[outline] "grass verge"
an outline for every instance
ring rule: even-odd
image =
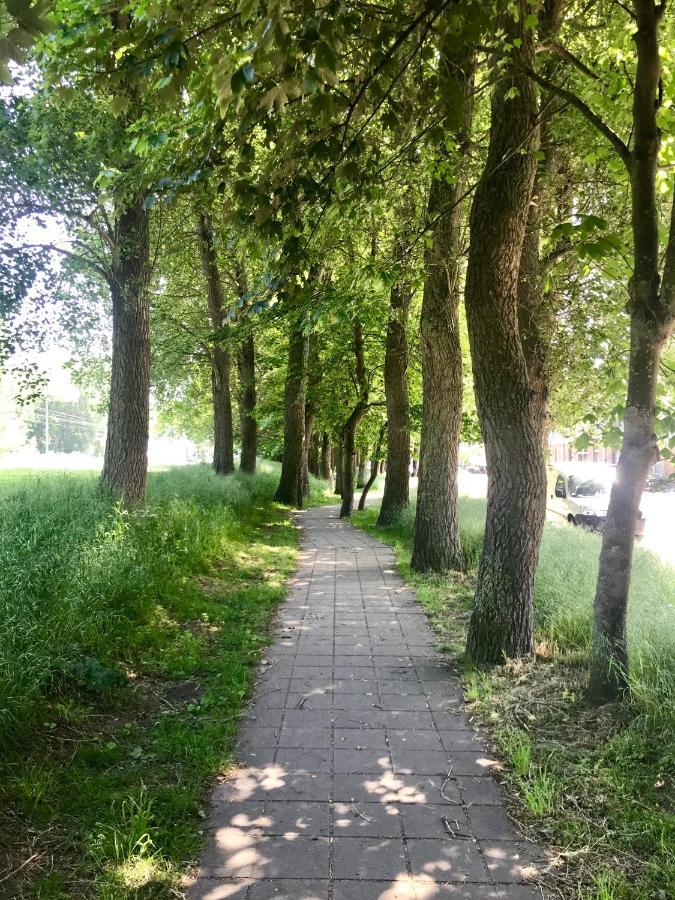
[[[0,548],[0,896],[42,898],[82,897],[119,898],[174,897],[186,863],[199,852],[203,797],[211,778],[229,765],[240,711],[268,634],[270,618],[284,594],[284,581],[294,566],[297,538],[287,510],[272,502],[278,472],[265,465],[256,476],[215,477],[207,467],[188,467],[150,475],[147,506],[130,512],[99,494],[95,475],[3,476],[0,491],[3,513]],[[315,487],[314,499],[320,503],[323,489]]]
[[[488,671],[474,670],[462,657],[484,527],[485,501],[460,497],[462,541],[469,567],[467,575],[433,576],[416,574],[409,566],[414,524],[414,509],[410,509],[394,527],[376,527],[377,507],[355,514],[354,523],[393,547],[403,577],[412,585],[448,651],[459,661],[471,712],[479,724],[485,727],[506,764],[504,778],[511,812],[532,839],[552,847],[555,857],[548,882],[555,895],[576,900],[665,900],[675,895],[675,572],[638,547],[634,561],[629,620],[632,678],[630,703],[593,709],[585,703],[586,666],[600,537],[568,526],[546,525],[535,588],[536,655],[534,660],[508,664]]]

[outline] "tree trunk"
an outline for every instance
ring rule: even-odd
[[[241,447],[240,469],[244,472],[251,474],[255,473],[257,458],[257,422],[255,417],[256,395],[255,368],[255,348],[253,332],[249,332],[239,345],[237,359],[240,388],[240,413]]]
[[[231,356],[228,344],[229,330],[225,322],[224,297],[213,233],[212,219],[207,213],[200,213],[198,220],[198,233],[203,272],[206,280],[208,311],[214,335],[214,344],[211,354],[211,372],[214,436],[213,469],[218,474],[227,474],[234,471],[233,425],[230,381],[231,369]]]
[[[300,508],[303,504],[304,435],[305,425],[305,391],[308,343],[304,331],[302,319],[297,313],[292,313],[289,329],[288,363],[285,387],[284,423],[284,440],[281,477],[275,496],[276,501]]]
[[[475,603],[467,636],[467,654],[477,663],[496,663],[533,652],[532,610],[534,578],[545,515],[546,462],[539,427],[539,397],[533,388],[519,328],[518,294],[521,258],[536,167],[535,154],[539,144],[538,107],[535,89],[524,70],[532,68],[534,56],[533,33],[524,24],[528,7],[525,0],[518,0],[518,23],[505,14],[501,22],[514,46],[512,67],[503,69],[492,96],[490,137],[487,161],[474,197],[470,219],[471,235],[465,296],[477,408],[485,444],[488,475],[488,491],[486,529],[477,582]]]
[[[355,457],[355,437],[357,429],[367,410],[367,403],[359,401],[344,426],[342,432],[342,465],[343,469],[342,486],[342,501],[340,513],[340,517],[351,517],[353,510],[354,493]]]
[[[320,478],[328,482],[332,482],[332,471],[331,458],[332,456],[330,442],[330,437],[328,433],[324,431],[321,438],[320,474]]]
[[[388,427],[387,464],[383,497],[378,520],[378,525],[388,525],[396,522],[409,502],[410,419],[407,372],[408,365],[407,322],[412,289],[403,273],[398,281],[392,286],[390,294],[390,313],[386,338],[384,380]],[[407,241],[401,237],[396,243],[395,256],[403,270],[407,264]]]
[[[367,477],[368,459],[367,450],[361,450],[358,455],[358,465],[356,487],[359,488],[363,488]]]
[[[133,204],[124,211],[118,221],[115,234],[117,254],[109,280],[113,312],[113,331],[110,399],[106,442],[101,480],[105,488],[131,502],[141,501],[145,496],[147,473],[147,458],[149,431],[150,356],[148,283],[149,277],[149,216],[141,196],[137,196]]]
[[[321,469],[320,456],[321,450],[320,437],[315,428],[312,434],[312,438],[310,444],[308,462],[308,469],[310,474],[317,478],[321,478]]]
[[[634,36],[637,52],[637,65],[633,98],[632,151],[624,153],[631,184],[633,249],[634,258],[633,273],[629,286],[631,321],[629,375],[622,447],[604,528],[594,609],[589,695],[593,701],[600,703],[617,699],[627,689],[628,663],[626,622],[633,549],[641,496],[650,465],[658,458],[654,432],[657,381],[661,351],[670,334],[675,314],[675,201],[672,208],[669,240],[664,252],[665,260],[662,281],[660,275],[660,250],[656,179],[660,139],[657,117],[660,78],[659,29],[665,7],[650,0],[635,0],[637,30]]]
[[[309,483],[311,447],[314,434],[315,415],[306,404],[305,419],[305,428],[303,452],[303,461],[302,484],[303,496],[308,497],[310,493],[310,483]]]
[[[356,432],[368,409],[369,386],[365,366],[364,344],[362,327],[360,321],[356,320],[353,327],[353,345],[355,357],[355,372],[359,393],[356,404],[342,430],[342,451],[341,455],[342,469],[342,501],[340,517],[351,517],[353,509],[355,465],[355,440]]]
[[[308,497],[310,492],[309,475],[309,458],[316,417],[316,395],[321,376],[316,332],[312,332],[309,336],[308,341],[307,384],[305,406],[305,427],[303,451],[303,463],[302,482],[303,496]]]
[[[458,492],[457,473],[462,406],[463,376],[459,326],[460,279],[463,207],[461,200],[466,184],[466,166],[472,122],[473,53],[467,50],[462,58],[455,52],[453,61],[449,52],[443,58],[452,68],[443,76],[462,80],[464,99],[464,120],[462,129],[454,135],[458,148],[455,163],[455,177],[452,185],[443,177],[434,179],[430,190],[428,216],[434,222],[431,247],[425,251],[425,280],[421,320],[421,338],[423,389],[420,460],[425,459],[419,470],[415,525],[411,566],[418,571],[443,572],[464,567],[457,510]]]
[[[335,473],[335,484],[334,493],[340,496],[342,495],[343,476],[342,461],[342,446],[339,444],[333,448],[334,465]]]
[[[365,484],[359,500],[358,509],[364,511],[368,494],[379,474],[379,466],[382,450],[382,446],[386,429],[386,422],[380,429],[377,443],[374,451],[374,455],[371,460],[370,471],[369,477]]]

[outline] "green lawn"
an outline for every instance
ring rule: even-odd
[[[268,625],[296,559],[297,535],[286,509],[272,502],[279,469],[265,464],[256,476],[215,477],[207,467],[188,467],[150,474],[147,507],[129,512],[100,494],[95,474],[2,473],[0,547],[0,875],[0,895],[35,897],[168,897],[199,848],[202,804],[210,779],[229,764],[240,710],[268,635]],[[323,501],[321,485],[314,487],[314,502]]]
[[[461,663],[467,696],[475,716],[484,725],[505,761],[512,811],[533,838],[554,847],[559,853],[559,865],[550,881],[561,896],[582,900],[664,900],[675,895],[675,580],[675,571],[641,548],[636,550],[630,600],[631,694],[629,705],[595,710],[588,707],[583,696],[600,537],[565,525],[546,525],[536,581],[535,618],[537,653],[535,661],[508,664],[486,673],[471,669],[462,657],[484,527],[485,500],[460,497],[462,541],[469,568],[467,575],[421,576],[409,568],[415,512],[411,506],[398,525],[386,529],[376,527],[377,507],[355,515],[353,522],[393,546],[403,575],[413,586],[447,648]]]

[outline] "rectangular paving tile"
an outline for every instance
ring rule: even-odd
[[[413,877],[422,881],[451,882],[488,882],[492,880],[484,862],[478,845],[470,840],[455,839],[443,840],[421,839],[409,839],[407,845]]]
[[[337,837],[376,837],[401,838],[400,809],[398,805],[390,803],[370,802],[354,802],[337,802],[333,804],[333,834]]]
[[[413,881],[405,874],[393,881],[351,880],[337,880],[333,882],[333,900],[416,900],[417,896],[414,887]],[[423,895],[422,900],[426,900],[427,895]]]
[[[402,824],[406,838],[432,838],[446,841],[459,838],[470,838],[468,822],[465,811],[460,805],[451,806],[445,802],[439,803],[412,803],[400,805]]]
[[[257,836],[243,833],[240,829],[218,828],[208,844],[202,859],[201,871],[211,877],[264,878],[310,878],[318,876],[329,878],[329,841],[325,838],[314,838],[302,836],[282,837]]]
[[[261,880],[253,883],[249,889],[247,900],[329,900],[329,880],[302,880],[294,879],[284,880],[276,879],[274,880]]]
[[[387,734],[389,743],[392,748],[412,750],[423,750],[442,751],[444,748],[442,738],[436,730],[392,729],[388,729]]]
[[[207,828],[223,828],[238,829],[243,834],[282,836],[302,835],[313,837],[329,837],[330,802],[284,801],[254,801],[230,802],[219,807],[216,815],[207,821]]]
[[[351,748],[360,749],[365,749],[388,750],[387,736],[385,730],[381,728],[366,728],[362,729],[352,728],[334,728],[333,745],[336,749],[347,749]]]
[[[359,748],[340,748],[336,747],[333,752],[334,757],[333,770],[336,774],[359,773],[374,773],[379,774],[392,770],[391,761],[388,749]]]
[[[400,838],[360,837],[334,837],[333,844],[332,872],[334,879],[372,879],[393,880],[407,875],[406,857],[403,843]]]
[[[292,727],[281,727],[278,732],[278,747],[283,748],[322,749],[327,749],[331,747],[333,736],[332,728],[328,727],[318,727],[314,728]]]
[[[398,774],[410,774],[447,776],[451,770],[451,763],[447,753],[443,750],[413,750],[394,747],[391,752],[394,771]]]

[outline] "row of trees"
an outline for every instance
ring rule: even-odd
[[[113,329],[104,485],[134,502],[144,497],[151,382],[167,416],[204,428],[204,395],[211,394],[215,471],[232,471],[234,431],[240,433],[243,469],[254,470],[258,436],[263,450],[278,440],[283,408],[282,471],[276,499],[302,506],[309,469],[327,476],[335,466],[344,517],[354,508],[356,455],[387,460],[381,523],[393,523],[407,506],[411,431],[421,442],[413,565],[423,572],[463,568],[457,511],[457,465],[460,434],[482,433],[489,474],[486,530],[466,650],[476,662],[491,663],[532,653],[533,585],[545,515],[547,430],[581,420],[611,431],[622,418],[622,449],[603,539],[595,607],[591,693],[599,701],[620,695],[627,680],[626,609],[635,529],[645,477],[658,454],[657,436],[673,419],[659,408],[659,370],[675,316],[675,230],[670,173],[675,142],[671,104],[673,19],[666,2],[598,0],[433,0],[374,2],[251,0],[186,5],[172,0],[114,3],[55,0],[49,22],[41,5],[28,23],[9,10],[10,49],[43,31],[17,89],[3,102],[2,192],[10,220],[54,214],[67,223],[72,243],[55,246],[69,275],[59,289],[79,341],[89,342],[88,307],[107,291]],[[8,240],[3,246],[2,278],[8,323],[45,250]],[[239,397],[239,427],[233,423],[231,383]]]

